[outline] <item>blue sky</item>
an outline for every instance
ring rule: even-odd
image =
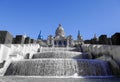
[[[73,34],[73,38],[76,39],[78,30],[80,30],[81,34],[82,35],[84,39],[91,39],[96,32],[97,37],[98,36],[100,36],[102,34],[107,34],[108,36],[109,37],[116,32],[120,32],[120,0],[0,0],[0,30],[7,30],[12,34],[15,36],[16,35],[22,34],[26,34],[32,38],[36,39],[38,35],[40,30],[42,30],[43,38],[46,39],[48,35],[55,35],[55,31],[58,26],[59,23],[61,23],[64,28],[65,32],[66,32],[66,36],[71,34],[72,36]]]

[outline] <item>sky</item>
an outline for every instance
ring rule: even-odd
[[[66,36],[71,35],[72,35],[74,39],[77,39],[77,34],[79,29],[82,36],[84,40],[93,38],[93,37],[95,33],[98,37],[102,34],[106,34],[109,37],[115,33],[118,32],[120,32],[120,0],[0,0],[0,30],[6,30],[10,32],[13,36],[17,35],[21,35],[25,34],[31,38],[37,39],[35,38],[37,38],[40,31],[41,29],[43,37],[46,40],[48,35],[55,35],[55,31],[60,23],[63,27],[65,31]]]

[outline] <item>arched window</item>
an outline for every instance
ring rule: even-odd
[[[55,40],[54,43],[55,46],[57,44]]]
[[[67,42],[65,40],[64,43],[65,47],[67,44]]]
[[[60,47],[62,44],[62,42],[60,40],[58,44],[59,44]]]

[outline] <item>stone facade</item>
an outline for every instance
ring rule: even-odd
[[[26,37],[24,42],[25,44],[29,44],[31,41],[30,37]]]
[[[24,44],[25,37],[22,35],[16,35],[16,37],[14,41],[15,44]]]
[[[0,44],[11,44],[13,39],[13,36],[7,31],[0,31]]]

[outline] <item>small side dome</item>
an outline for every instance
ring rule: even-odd
[[[64,37],[65,35],[65,33],[63,28],[61,24],[59,24],[58,28],[57,28],[55,33],[57,37],[58,36]]]

